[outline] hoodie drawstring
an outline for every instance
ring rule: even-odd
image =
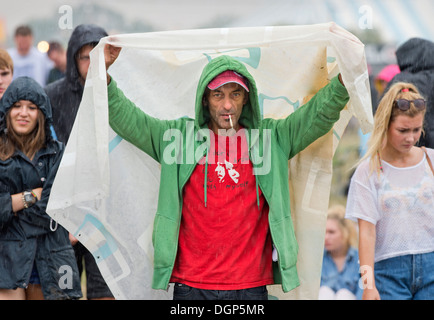
[[[209,150],[207,147],[206,156],[205,170],[204,181],[204,206],[207,207],[207,180],[208,164],[208,160]]]
[[[260,206],[259,191],[259,185],[257,175],[255,173],[255,167],[253,167],[253,172],[255,177],[256,191],[256,195],[257,201],[258,211],[260,210]],[[254,155],[255,154],[252,154],[252,158]],[[251,150],[250,148],[249,150]],[[256,161],[255,162],[256,164]]]
[[[256,192],[257,202],[258,210],[260,210],[260,206],[259,193],[259,186],[258,181],[256,175],[255,176],[256,188]]]

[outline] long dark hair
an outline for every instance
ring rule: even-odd
[[[3,162],[8,159],[18,150],[22,151],[29,159],[32,159],[38,150],[42,149],[46,144],[46,134],[45,117],[42,111],[38,108],[37,124],[33,131],[26,135],[20,135],[16,133],[11,124],[10,109],[8,111],[5,118],[6,124],[6,130],[0,133],[0,158]]]

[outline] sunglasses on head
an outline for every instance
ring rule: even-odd
[[[410,107],[410,103],[414,103],[413,104],[417,109],[421,110],[425,108],[426,107],[426,103],[424,99],[406,100],[408,99],[396,99],[394,103],[396,107],[400,109],[402,111],[407,111]]]

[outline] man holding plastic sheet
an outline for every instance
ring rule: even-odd
[[[291,218],[288,177],[288,160],[294,156],[331,129],[348,101],[349,97],[340,77],[335,77],[306,104],[284,119],[262,119],[255,81],[242,63],[228,56],[221,56],[214,59],[204,68],[198,84],[195,107],[195,119],[161,120],[149,116],[127,99],[111,77],[107,74],[110,125],[117,134],[145,152],[161,164],[160,196],[153,229],[154,261],[153,289],[166,289],[170,281],[175,283],[174,299],[267,299],[266,285],[280,282],[285,293],[300,285],[296,267],[298,247]],[[106,69],[110,67],[118,57],[121,49],[107,44],[105,50]],[[183,144],[176,144],[176,137],[178,133],[190,140]],[[193,157],[195,161],[185,161]]]

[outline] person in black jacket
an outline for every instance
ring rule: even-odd
[[[66,230],[55,222],[45,211],[53,182],[63,154],[64,144],[53,139],[50,128],[51,120],[51,107],[49,99],[40,85],[34,80],[28,77],[19,77],[11,83],[0,101],[0,299],[76,299],[82,296],[79,275],[74,253]]]
[[[430,148],[434,148],[434,42],[419,38],[411,38],[400,46],[396,52],[397,61],[401,71],[390,81],[388,87],[385,91],[386,92],[391,85],[397,82],[406,82],[415,85],[420,93],[425,99],[427,103],[426,108],[426,113],[424,125],[424,132],[419,141],[418,146],[425,146]]]
[[[90,62],[89,52],[98,44],[99,40],[107,35],[106,31],[98,26],[90,24],[83,24],[76,27],[73,32],[68,43],[67,54],[67,66],[65,78],[56,81],[46,86],[45,90],[51,101],[53,108],[53,127],[58,140],[67,144],[79,107],[82,97],[85,82]],[[93,256],[85,247],[71,235],[80,272],[81,274],[83,270],[83,257],[86,273],[87,299],[113,299],[113,296],[101,274]]]
[[[89,52],[98,44],[99,40],[107,35],[106,31],[98,26],[90,24],[83,24],[76,27],[73,32],[68,43],[67,54],[67,65],[65,77],[47,85],[45,90],[51,101],[53,112],[53,126],[58,140],[67,144],[82,97],[85,82],[90,61]]]

